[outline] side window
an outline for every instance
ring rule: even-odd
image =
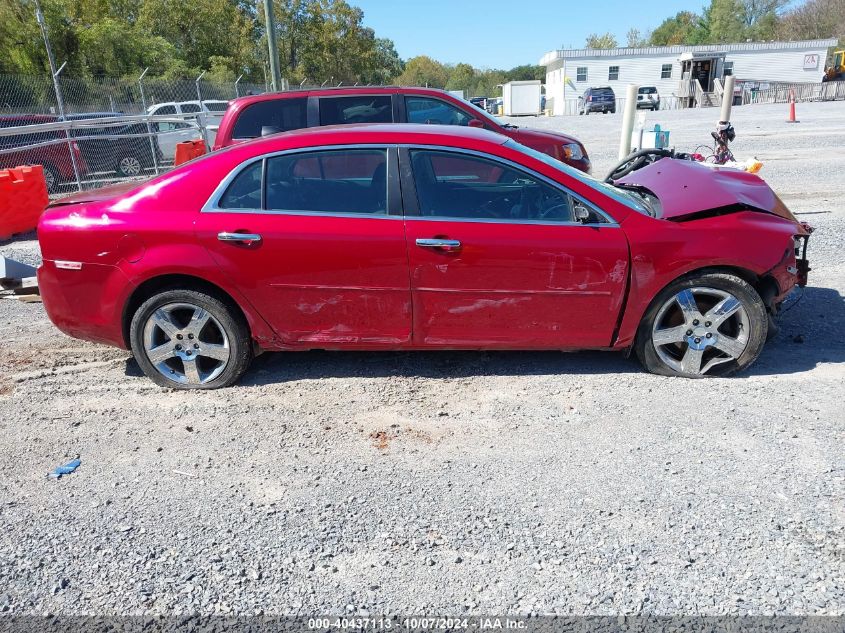
[[[608,76],[608,80],[614,81],[619,79],[619,66],[609,66]]]
[[[567,193],[508,165],[484,158],[455,153],[431,150],[411,150],[411,159],[421,215],[468,219],[488,219],[514,221],[530,221],[573,222],[573,198]]]
[[[280,131],[287,131],[307,127],[306,117],[307,103],[307,98],[292,98],[290,99],[277,99],[257,102],[248,106],[239,113],[235,122],[232,137],[236,139],[243,139],[256,138],[261,136],[262,125],[273,127]]]
[[[387,168],[386,149],[348,149],[298,153],[267,158],[266,181],[266,208],[270,210],[300,212],[387,214]]]
[[[407,116],[407,122],[412,123],[456,125],[466,126],[473,117],[453,105],[439,99],[426,97],[405,96],[405,100]]]
[[[390,95],[363,95],[361,96],[335,97],[323,97],[319,99],[320,119],[320,126],[340,124],[361,123],[388,123],[393,121],[392,110],[392,99]]]
[[[159,107],[151,112],[152,115],[173,115],[177,114],[176,107],[172,105],[167,105]]]
[[[257,210],[261,209],[262,203],[261,197],[262,183],[263,161],[258,160],[238,174],[221,197],[218,206],[224,209],[250,209]]]
[[[181,104],[181,109],[182,113],[199,113],[201,109],[199,105],[200,104],[186,103]]]

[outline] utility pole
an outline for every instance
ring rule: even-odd
[[[44,41],[53,80],[59,114],[62,120],[64,118],[64,105],[58,79],[58,74],[53,53],[50,43],[46,23],[41,9],[39,0],[35,0],[36,14],[36,19],[39,25]]]
[[[276,26],[273,13],[272,0],[263,0],[265,13],[265,25],[267,37],[269,57],[269,61],[271,73],[271,84],[273,92],[278,92],[281,88],[281,78],[279,66],[279,60],[276,35]]]

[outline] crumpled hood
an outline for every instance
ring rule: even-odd
[[[768,212],[799,224],[795,217],[763,179],[756,175],[735,168],[707,166],[694,161],[665,158],[621,178],[617,183],[644,187],[659,199],[662,209],[658,217],[675,220],[705,212],[733,207],[740,211],[742,207]]]

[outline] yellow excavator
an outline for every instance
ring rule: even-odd
[[[822,80],[823,82],[834,81],[841,81],[845,80],[845,50],[838,50],[833,52],[832,65],[826,69]]]

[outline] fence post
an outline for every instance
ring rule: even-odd
[[[243,76],[243,74],[241,74],[236,80],[234,84],[236,98],[239,98],[239,85],[238,85],[241,80]]]
[[[149,69],[148,66],[139,77],[138,82],[142,105],[143,113],[145,118],[153,163],[155,174],[159,176],[159,168],[158,161],[155,149],[156,144],[153,139],[153,135],[152,128],[149,121],[149,116],[147,112],[147,108],[144,90],[143,87],[143,80]]]
[[[66,60],[53,74],[54,89],[55,89],[60,118],[63,122],[67,121],[65,114],[64,105],[59,79],[59,76],[66,66]],[[70,127],[65,128],[67,138],[67,143],[78,191],[82,191],[80,172],[74,148],[75,143],[71,140]]]
[[[199,103],[200,111],[197,116],[197,122],[200,128],[201,136],[207,151],[210,151],[210,145],[208,141],[208,137],[206,128],[207,122],[207,118],[203,109],[203,104],[200,85],[201,80],[206,73],[205,69],[195,80],[196,90]]]

